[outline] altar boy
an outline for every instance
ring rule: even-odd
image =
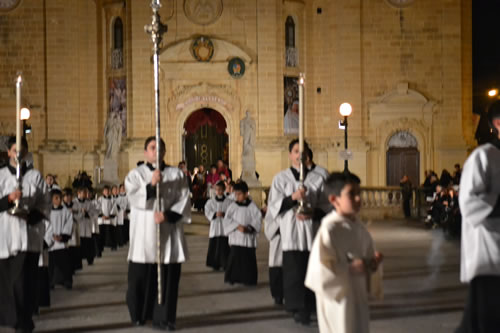
[[[232,284],[235,283],[242,283],[246,285],[256,285],[258,275],[256,257],[257,237],[261,227],[262,216],[260,210],[256,205],[249,197],[247,184],[243,181],[234,185],[234,190],[236,201],[230,205],[225,215],[223,223],[224,233],[229,239],[230,251],[225,274],[225,282]]]
[[[68,246],[68,242],[72,236],[73,220],[72,213],[62,203],[62,192],[57,189],[51,191],[52,199],[52,209],[50,213],[50,222],[52,226],[54,243],[49,250],[49,272],[52,288],[57,284],[61,284],[67,289],[72,289],[72,265]]]
[[[361,204],[359,179],[355,174],[335,172],[330,175],[325,183],[326,193],[329,201],[335,209],[323,219],[312,246],[306,277],[305,285],[315,292],[317,313],[320,333],[369,333],[369,326],[368,286],[371,279],[370,274],[376,271],[383,258],[381,254],[375,251],[372,238],[362,222],[357,217]]]
[[[130,241],[128,257],[129,264],[128,277],[127,304],[132,322],[137,325],[143,325],[146,320],[152,319],[154,328],[175,330],[178,291],[181,269],[181,263],[185,262],[188,256],[186,243],[183,229],[184,223],[191,223],[189,191],[188,183],[183,172],[177,168],[166,166],[163,160],[165,153],[165,144],[162,139],[159,145],[160,153],[160,170],[156,169],[157,162],[156,155],[157,143],[154,136],[145,140],[144,151],[146,162],[129,172],[125,180],[125,185],[131,207],[130,218]],[[158,223],[160,227],[160,236],[162,287],[162,304],[157,304],[157,249],[156,232]],[[160,186],[161,211],[157,211],[156,186]]]
[[[216,185],[216,194],[214,198],[209,199],[205,205],[204,211],[206,218],[210,221],[209,242],[206,264],[208,267],[212,267],[215,270],[224,269],[226,266],[227,260],[229,253],[229,248],[228,237],[224,234],[223,221],[226,212],[229,206],[233,201],[229,199],[224,195],[225,185],[223,181],[219,181]]]

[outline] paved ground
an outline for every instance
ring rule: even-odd
[[[466,288],[458,282],[459,262],[459,243],[443,240],[439,231],[424,230],[416,222],[392,221],[375,222],[369,226],[378,247],[386,256],[384,267],[384,279],[385,299],[371,304],[371,333],[414,332],[452,332],[459,322],[464,302]],[[178,330],[184,332],[236,332],[240,333],[253,332],[318,332],[317,326],[305,327],[295,324],[280,307],[274,306],[269,293],[267,271],[267,242],[263,236],[259,240],[258,252],[259,282],[256,289],[223,284],[223,273],[213,272],[204,265],[207,243],[208,225],[201,216],[197,216],[193,224],[186,229],[191,257],[188,263],[183,265],[178,306]],[[105,251],[103,258],[97,260],[94,266],[85,267],[75,277],[73,290],[56,289],[52,296],[53,306],[44,310],[36,319],[37,332],[153,332],[150,327],[137,328],[131,327],[124,299],[127,279],[126,248],[115,252]]]

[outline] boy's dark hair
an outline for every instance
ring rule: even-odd
[[[77,193],[82,192],[83,192],[88,188],[82,186],[77,188]]]
[[[216,187],[219,187],[223,189],[224,191],[226,187],[224,181],[219,181],[216,183]]]
[[[109,191],[110,190],[110,186],[109,185],[105,185],[103,188],[103,190],[106,189]]]
[[[247,193],[249,189],[247,183],[245,181],[241,181],[237,183],[236,183],[233,188],[234,192],[239,191],[243,193]]]
[[[147,147],[151,141],[155,141],[156,139],[156,137],[154,136],[150,136],[145,140],[144,149],[145,150],[147,150]],[[161,137],[160,140],[160,144],[162,149],[165,150],[165,143],[163,139]]]
[[[51,197],[51,198],[55,196],[60,196],[62,198],[63,195],[61,190],[59,189],[54,189],[50,191]]]
[[[236,183],[235,181],[231,180],[229,183],[230,186],[234,187]]]
[[[358,176],[354,174],[349,172],[345,173],[346,172],[333,172],[328,177],[325,182],[325,192],[327,196],[332,195],[340,196],[343,188],[348,184],[355,184],[360,185],[360,180]]]
[[[210,169],[214,168],[217,169],[217,166],[215,164],[211,164],[210,167]]]
[[[305,151],[306,156],[307,156],[312,163],[313,160],[313,152],[311,148],[310,147],[306,147],[308,148]]]
[[[299,143],[299,139],[297,138],[295,139],[293,139],[289,144],[289,152],[291,152],[294,146]],[[304,150],[306,153],[309,149],[310,150],[308,143],[305,140],[304,143]],[[312,151],[311,152],[312,154]],[[311,159],[312,161],[312,158]]]
[[[10,136],[8,140],[8,149],[9,151],[12,147],[12,146],[16,144],[16,136]],[[24,148],[27,152],[28,150],[28,145],[27,141],[25,137],[21,137],[21,144],[22,148]]]
[[[64,187],[63,194],[64,195],[70,195],[72,196],[73,194],[72,189],[67,187],[65,189]]]

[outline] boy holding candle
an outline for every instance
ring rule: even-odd
[[[291,167],[282,171],[274,177],[270,190],[266,216],[266,223],[276,223],[277,227],[272,229],[279,230],[283,255],[282,269],[283,273],[283,294],[285,301],[285,309],[292,313],[296,322],[309,326],[311,313],[314,307],[314,294],[304,286],[308,258],[314,235],[313,222],[313,216],[297,215],[296,210],[301,200],[314,209],[318,202],[323,186],[324,179],[317,172],[310,172],[304,167],[303,187],[300,180],[300,160],[299,139],[293,139],[289,145],[289,156]],[[308,145],[304,141],[304,150],[308,149]]]
[[[0,326],[8,326],[13,327],[22,332],[31,332],[34,328],[32,316],[36,299],[38,264],[40,253],[43,248],[43,217],[47,215],[50,208],[50,199],[44,179],[38,170],[34,169],[31,165],[21,164],[22,188],[27,190],[23,191],[17,188],[16,167],[16,160],[17,152],[16,137],[10,137],[7,144],[8,150],[9,164],[0,169],[0,224],[2,228],[0,234],[0,282]],[[28,210],[28,215],[24,217],[13,215],[9,212],[14,205],[17,199],[20,207]],[[23,137],[20,141],[21,151],[20,155],[21,161],[28,152],[28,143]]]

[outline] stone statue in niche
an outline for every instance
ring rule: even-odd
[[[106,139],[106,150],[105,159],[111,159],[116,158],[119,152],[121,143],[122,131],[122,123],[118,113],[114,112],[110,112],[104,129],[104,136]]]
[[[116,184],[119,182],[118,173],[118,155],[120,150],[122,134],[122,123],[120,116],[117,112],[109,112],[108,118],[105,125],[104,131],[104,135],[106,143],[106,150],[103,167],[103,184]]]
[[[247,155],[249,156],[254,155],[255,149],[255,144],[256,124],[255,120],[251,118],[249,111],[246,111],[246,117],[240,121],[240,134],[243,138],[243,156]]]
[[[255,144],[256,138],[256,123],[254,119],[250,116],[250,112],[246,110],[246,117],[240,121],[240,134],[243,138],[242,153],[242,173],[241,177],[250,187],[254,186],[259,186],[261,185],[256,176]]]

